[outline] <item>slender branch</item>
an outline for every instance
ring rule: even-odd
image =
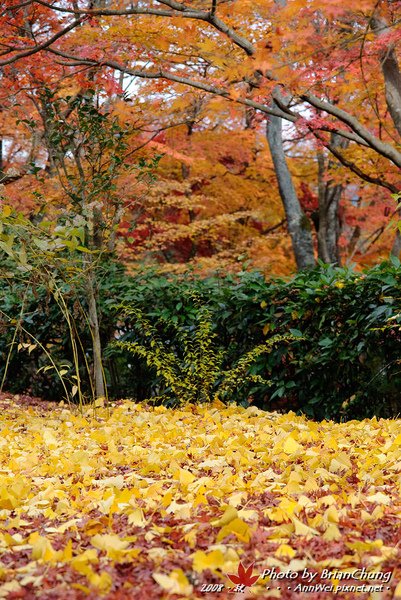
[[[7,59],[0,61],[0,67],[6,66],[24,58],[30,56],[48,48],[56,41],[70,31],[82,23],[83,18],[79,18],[74,20],[70,25],[63,29],[58,32],[46,41],[40,44],[31,47]]]
[[[263,230],[262,229],[262,234],[264,235],[268,235],[286,224],[287,220],[288,219],[283,219],[275,225],[268,228],[269,229]]]
[[[379,228],[372,233],[366,240],[364,240],[365,247],[361,246],[360,248],[360,252],[364,254],[366,254],[374,244],[378,241],[385,231],[386,227],[384,225]],[[375,236],[371,242],[367,245],[366,244],[368,241],[374,234]]]
[[[33,0],[27,0],[24,2],[19,3],[21,4],[14,5],[11,7],[9,6],[0,12],[0,17],[2,17],[12,10],[13,11],[15,11],[21,8],[31,5]]]
[[[312,132],[318,140],[322,142],[327,149],[333,154],[341,164],[349,169],[353,172],[360,178],[365,181],[379,186],[387,189],[393,193],[400,193],[400,188],[395,186],[389,182],[379,178],[371,176],[363,171],[353,162],[345,158],[338,148],[332,144],[327,142],[317,131]]]
[[[50,4],[42,0],[34,0],[36,3],[58,12],[77,15],[98,16],[119,16],[142,15],[149,15],[153,16],[189,18],[203,20],[208,13],[204,11],[194,10],[189,10],[184,13],[181,11],[172,10],[156,9],[145,7],[137,7],[131,6],[130,8],[122,9],[96,8],[83,9],[79,8],[70,9],[65,7]]]
[[[70,9],[50,4],[42,0],[34,0],[39,4],[56,11],[77,15],[104,16],[119,16],[142,15],[148,15],[173,18],[186,18],[205,22],[210,24],[217,30],[225,35],[236,45],[246,52],[247,55],[251,56],[255,54],[256,48],[249,40],[239,35],[223,21],[216,16],[213,6],[211,11],[203,11],[190,9],[177,2],[170,2],[166,0],[158,0],[160,4],[170,7],[172,10],[157,9],[146,7],[131,7],[123,10],[102,8],[90,9]]]
[[[359,136],[366,141],[369,146],[379,154],[387,158],[398,167],[401,168],[401,153],[397,151],[394,147],[380,140],[375,136],[354,117],[347,112],[325,101],[321,100],[312,94],[308,93],[301,96],[301,99],[318,109],[322,110],[334,116],[347,125]]]
[[[70,61],[66,66],[78,66],[83,65],[99,67],[106,66],[134,77],[149,79],[163,79],[205,91],[211,94],[223,97],[230,101],[255,109],[265,114],[282,118],[295,124],[302,116],[289,110],[285,112],[281,108],[275,109],[247,98],[235,97],[230,95],[230,90],[211,85],[191,79],[179,76],[164,70],[154,71],[135,70],[111,60],[101,61],[97,61],[93,59],[83,59],[59,50],[50,47],[48,51]],[[370,148],[368,143],[360,137],[350,132],[332,127],[321,126],[320,130],[333,132],[349,140]]]
[[[368,143],[358,135],[344,130],[338,130],[330,125],[326,127],[324,126],[319,127],[320,130],[338,134],[339,135],[344,138],[357,143],[366,147],[370,147]],[[289,115],[298,119],[301,117],[298,114],[293,112],[282,100],[281,96],[278,92],[277,88],[275,88],[272,93],[274,100],[278,107],[282,110],[284,114],[282,118],[286,119],[288,117],[285,115]]]
[[[157,71],[148,71],[132,69],[126,66],[110,60],[99,61],[92,59],[83,59],[52,48],[47,48],[49,52],[67,59],[70,63],[61,63],[67,66],[75,66],[86,65],[94,67],[109,67],[137,78],[152,79],[163,79],[205,91],[211,94],[221,96],[231,101],[254,108],[266,114],[285,118],[291,122],[296,122],[299,117],[284,116],[281,111],[272,109],[262,104],[253,101],[247,98],[230,97],[230,90],[211,85],[187,78],[175,75],[167,71],[161,69]]]

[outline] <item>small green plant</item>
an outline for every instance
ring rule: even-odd
[[[91,376],[91,371],[72,312],[66,301],[66,288],[79,290],[83,288],[82,281],[83,275],[79,257],[85,249],[79,245],[80,229],[66,223],[62,229],[49,221],[43,221],[37,226],[21,213],[15,211],[8,205],[4,205],[0,213],[0,256],[4,255],[3,264],[0,268],[0,275],[5,280],[20,281],[20,285],[25,285],[20,311],[17,321],[1,309],[0,315],[11,327],[15,326],[11,342],[7,351],[5,366],[0,383],[0,393],[5,384],[12,355],[16,350],[30,353],[38,348],[46,357],[47,363],[37,368],[36,373],[52,370],[57,374],[63,389],[64,399],[68,402],[76,397],[81,410],[85,401],[81,383],[81,367],[83,363],[90,389],[90,398],[95,401],[95,391]],[[64,356],[55,361],[46,346],[30,330],[23,326],[27,299],[30,293],[38,297],[37,290],[41,285],[58,307],[58,318],[64,321],[68,335],[68,343],[71,348],[72,360],[68,361]],[[87,321],[88,316],[79,298],[79,293],[75,297],[74,308],[83,314],[79,316]],[[10,265],[15,269],[12,273],[7,270]],[[19,338],[26,341],[18,343]]]
[[[152,400],[170,400],[171,404],[210,402],[217,399],[227,401],[232,400],[233,392],[246,383],[252,382],[267,385],[271,384],[261,376],[249,373],[249,368],[256,359],[263,354],[270,352],[274,344],[294,339],[293,334],[276,335],[266,342],[255,347],[240,358],[231,369],[223,369],[225,352],[217,346],[217,335],[213,330],[211,315],[207,307],[203,306],[197,312],[195,325],[191,327],[178,326],[173,322],[160,317],[156,326],[151,323],[140,309],[133,307],[124,307],[124,318],[135,319],[134,326],[142,334],[143,342],[121,341],[114,342],[113,346],[120,348],[144,359],[149,367],[154,369],[159,377],[163,379],[166,385],[162,396]],[[159,335],[158,327],[162,328],[165,334],[168,330],[175,332],[170,339]]]
[[[15,280],[14,274],[5,273],[4,258],[13,263],[13,269],[19,277],[31,278],[27,284],[34,294],[38,281],[51,296],[68,330],[68,342],[71,367],[68,371],[71,387],[70,397],[76,397],[81,405],[88,399],[107,402],[108,391],[103,359],[103,342],[101,334],[99,289],[103,267],[114,255],[118,229],[127,203],[118,191],[117,178],[123,174],[132,174],[131,196],[138,182],[151,184],[160,155],[148,161],[141,159],[137,162],[132,160],[129,140],[134,130],[120,124],[117,118],[97,106],[95,90],[87,90],[74,96],[61,97],[49,88],[43,88],[38,95],[38,101],[41,106],[44,126],[43,138],[47,145],[50,169],[57,176],[60,205],[52,208],[37,190],[32,192],[36,199],[42,201],[36,213],[29,218],[13,209],[6,198],[0,197],[0,278]],[[1,377],[1,384],[5,384],[19,330],[17,326],[6,357],[6,365]],[[85,347],[78,333],[79,326],[75,318],[78,306],[90,338]],[[81,375],[82,370],[89,385],[89,396],[84,396]],[[66,300],[65,288],[75,299],[72,312]],[[23,121],[28,127],[36,128],[35,122]],[[38,175],[42,170],[34,165],[32,172]],[[62,376],[64,368],[55,371]],[[46,364],[42,370],[54,367]],[[7,328],[13,323],[10,317]],[[22,312],[17,324],[22,320]]]

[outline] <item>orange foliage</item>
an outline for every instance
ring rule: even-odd
[[[3,145],[1,169],[10,202],[34,213],[40,204],[56,207],[66,199],[49,166],[45,132],[46,112],[37,92],[47,86],[64,96],[82,93],[87,87],[96,87],[98,104],[135,128],[130,143],[133,163],[139,157],[163,153],[155,184],[150,189],[138,188],[135,175],[120,178],[116,183],[127,209],[120,235],[129,242],[118,250],[126,260],[162,261],[168,264],[209,264],[234,268],[245,260],[269,273],[288,273],[294,265],[284,225],[274,229],[284,217],[265,139],[266,116],[271,110],[271,94],[278,84],[294,98],[286,117],[294,124],[284,130],[289,163],[301,202],[309,217],[318,194],[316,149],[326,154],[332,130],[349,137],[349,147],[342,151],[343,164],[325,175],[343,185],[341,250],[344,260],[370,264],[387,255],[395,230],[386,228],[396,208],[390,194],[400,188],[398,134],[389,113],[382,70],[383,57],[398,46],[401,36],[401,23],[397,16],[400,2],[359,0],[350,7],[339,0],[318,0],[282,2],[271,0],[217,2],[215,15],[199,1],[128,4],[125,0],[106,7],[96,2],[90,10],[70,0],[58,6],[30,1],[21,6],[5,0],[0,11],[1,44],[0,123]],[[379,148],[382,144],[394,151],[395,161]],[[32,163],[41,170],[39,182],[31,173]],[[311,92],[325,104],[323,110],[311,99]],[[389,28],[374,31],[374,19]],[[346,117],[336,114],[337,108],[343,110]],[[366,131],[374,138],[366,142]]]

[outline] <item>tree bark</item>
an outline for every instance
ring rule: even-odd
[[[394,256],[398,258],[400,257],[401,247],[401,233],[399,229],[400,228],[397,228],[392,248],[390,254],[392,256]],[[401,218],[401,210],[399,210],[398,213],[398,217]]]
[[[339,205],[343,188],[343,184],[333,184],[332,180],[324,181],[326,171],[325,159],[323,153],[319,151],[318,156],[318,189],[319,211],[318,242],[318,258],[327,263],[336,265],[340,265],[341,261],[338,244],[340,233]],[[333,132],[331,136],[331,146],[339,149],[344,148],[348,145],[348,142]],[[330,159],[326,168],[329,172],[337,164]]]
[[[395,127],[401,138],[401,73],[400,68],[396,54],[394,45],[390,44],[382,51],[381,60],[381,66],[385,84],[385,93],[387,106]],[[387,23],[379,18],[373,16],[372,23],[372,29],[379,38],[390,33]],[[397,229],[390,255],[399,257],[401,249],[401,232]]]
[[[401,137],[401,73],[394,46],[391,42],[381,53],[381,66],[385,84],[385,93],[387,106],[397,132]],[[372,18],[372,28],[374,32],[379,38],[389,34],[391,31],[387,25],[387,23],[378,17]]]
[[[86,288],[88,296],[88,309],[89,323],[92,336],[93,362],[93,372],[95,388],[95,394],[97,399],[106,397],[105,391],[103,367],[102,352],[102,346],[100,336],[100,330],[96,297],[97,297],[95,275],[91,266],[87,273]]]
[[[85,274],[85,286],[87,294],[88,304],[88,317],[92,340],[93,362],[93,374],[96,399],[102,398],[106,398],[106,391],[104,379],[102,348],[100,333],[100,329],[98,305],[98,294],[96,272],[96,265],[94,264],[92,255],[88,254],[83,257],[84,270]],[[86,244],[89,249],[101,251],[103,242],[100,230],[100,223],[101,215],[99,209],[89,205],[84,191],[86,186],[82,185],[82,207],[87,217],[87,225]],[[81,172],[79,152],[75,157],[79,172]],[[83,175],[82,177],[82,184],[86,183]]]
[[[315,261],[311,228],[309,220],[301,208],[288,166],[285,155],[282,137],[282,118],[270,115],[267,125],[267,138],[270,151],[272,158],[280,194],[283,204],[287,221],[288,229],[291,239],[293,249],[298,270],[312,267],[315,265]],[[280,101],[286,101],[282,97]]]

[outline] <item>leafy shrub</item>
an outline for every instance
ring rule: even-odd
[[[277,286],[273,295],[266,294],[265,316],[262,322],[266,330],[281,332],[286,329],[305,338],[294,345],[281,362],[272,358],[266,367],[275,373],[276,390],[269,399],[283,397],[292,408],[298,408],[312,417],[343,419],[373,416],[390,416],[400,413],[401,405],[398,392],[401,382],[400,356],[401,340],[400,326],[401,274],[399,261],[395,259],[390,263],[384,263],[364,273],[356,273],[349,269],[335,269],[327,266],[308,273],[301,273],[290,282]]]
[[[0,278],[0,384],[5,382],[5,387],[13,393],[24,392],[47,399],[58,400],[73,397],[77,390],[77,373],[84,397],[88,400],[93,396],[88,364],[91,360],[92,348],[91,334],[88,326],[86,298],[73,279],[69,283],[57,280],[57,289],[51,289],[35,273],[30,272],[10,273],[10,277]],[[108,324],[105,320],[102,332],[104,343],[108,343],[115,324]]]
[[[295,410],[317,419],[328,418],[340,420],[373,416],[392,416],[401,412],[399,392],[401,381],[400,351],[401,347],[401,270],[399,262],[394,260],[359,274],[349,268],[338,268],[322,265],[313,270],[299,273],[289,281],[278,280],[266,282],[261,273],[251,272],[220,278],[196,278],[162,277],[149,271],[118,284],[111,294],[139,307],[156,328],[162,339],[175,340],[172,331],[167,334],[160,327],[160,321],[195,327],[198,308],[191,298],[193,294],[208,307],[219,345],[225,352],[223,368],[227,369],[246,353],[266,340],[266,336],[292,334],[296,339],[289,346],[279,345],[256,359],[250,366],[248,374],[259,376],[270,382],[269,386],[258,383],[249,384],[231,396],[238,402],[251,395],[256,405],[266,409]],[[147,368],[146,363],[137,359],[141,369],[144,397],[157,394],[162,382]],[[132,326],[132,322],[125,321],[120,328],[122,340],[142,343],[141,334]],[[118,352],[113,355],[121,364],[128,359]],[[135,366],[131,365],[131,377],[135,379]],[[130,386],[126,378],[123,385]]]
[[[399,393],[401,382],[401,267],[396,259],[360,274],[346,268],[334,268],[322,265],[314,270],[298,274],[290,280],[266,281],[261,273],[245,271],[237,276],[201,278],[194,277],[162,276],[149,269],[129,278],[117,263],[105,265],[99,288],[102,339],[104,344],[117,340],[139,346],[146,346],[143,329],[134,318],[115,308],[119,303],[136,307],[154,330],[166,352],[171,352],[181,366],[185,358],[181,335],[194,336],[202,314],[207,309],[212,339],[209,350],[222,355],[219,371],[228,372],[244,356],[272,336],[292,334],[291,344],[279,344],[247,365],[246,376],[239,387],[230,390],[230,399],[240,403],[251,397],[256,405],[267,410],[296,410],[316,419],[329,418],[340,420],[373,416],[394,416],[401,412]],[[174,395],[166,386],[165,377],[152,366],[148,356],[128,353],[126,347],[110,343],[104,356],[110,396],[143,399],[166,393],[165,402],[171,402]],[[58,309],[44,291],[39,288],[27,297],[23,320],[27,330],[33,330],[43,345],[50,348],[61,361],[70,357],[68,334],[61,321]],[[13,353],[8,384],[15,392],[27,390],[45,397],[58,397],[57,380],[52,372],[35,372],[48,361],[39,348],[30,352]],[[3,311],[16,321],[19,317],[23,292],[22,284],[2,281],[0,287]],[[15,325],[0,318],[0,378]],[[91,345],[85,322],[77,317],[77,326],[85,348]],[[210,389],[214,393],[221,381],[218,375]],[[69,309],[73,311],[73,295]]]
[[[156,375],[163,378],[166,383],[159,399],[164,403],[178,404],[183,403],[209,402],[215,399],[230,400],[235,390],[244,386],[248,381],[268,386],[270,382],[257,375],[249,374],[249,366],[262,355],[270,352],[276,343],[294,339],[292,335],[281,336],[276,335],[266,342],[257,346],[240,358],[233,367],[228,370],[222,368],[225,352],[223,348],[216,343],[217,336],[213,329],[210,312],[205,306],[200,306],[196,314],[196,327],[179,326],[163,319],[159,319],[164,330],[173,332],[162,340],[156,327],[145,318],[142,311],[133,307],[124,308],[124,316],[133,320],[133,325],[143,338],[143,343],[132,341],[116,341],[112,345],[144,359],[149,367],[155,371]]]
[[[49,355],[63,376],[64,382],[71,391],[74,384],[71,378],[75,373],[70,333],[60,307],[43,285],[33,286],[30,282],[21,280],[11,282],[0,282],[0,296],[2,300],[0,314],[0,383],[4,378],[7,389],[14,393],[23,392],[49,399],[65,399],[65,388],[50,360]],[[76,327],[84,336],[84,344],[91,342],[85,334],[85,323],[81,315],[76,315]],[[68,289],[65,289],[65,299],[69,302],[72,312],[76,294],[70,294]],[[85,381],[85,371],[83,367],[81,376]]]

